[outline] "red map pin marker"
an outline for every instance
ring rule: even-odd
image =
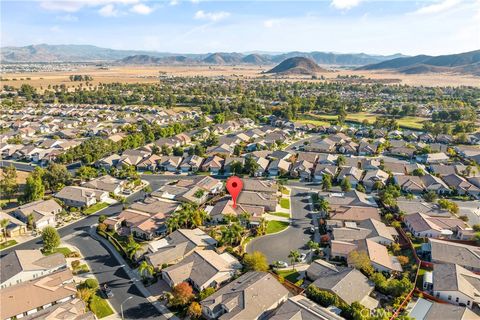
[[[233,177],[228,178],[226,182],[226,187],[228,191],[232,197],[233,201],[233,208],[236,208],[236,202],[239,195],[243,187],[243,183],[241,179],[240,178],[236,176],[231,176]]]

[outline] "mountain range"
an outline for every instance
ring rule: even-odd
[[[389,70],[406,74],[435,73],[443,72],[460,73],[465,73],[480,76],[480,50],[479,50],[456,54],[436,56],[420,55],[410,57],[403,57],[385,61],[357,68],[359,70]]]
[[[273,73],[279,75],[315,75],[321,72],[328,72],[328,70],[322,68],[315,63],[312,59],[303,57],[293,57],[285,60],[270,70],[269,70],[264,73]]]
[[[92,62],[103,61],[130,64],[166,64],[175,63],[179,64],[192,63],[215,64],[252,64],[261,65],[276,64],[286,59],[297,56],[309,58],[320,64],[328,65],[359,66],[376,63],[404,56],[400,54],[387,56],[362,54],[346,54],[319,52],[260,53],[224,53],[220,52],[203,54],[182,54],[150,51],[128,50],[118,50],[98,47],[90,45],[56,45],[40,44],[21,47],[1,47],[1,59],[2,63],[29,62]]]

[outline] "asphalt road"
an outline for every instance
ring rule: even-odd
[[[112,289],[114,296],[108,300],[119,314],[120,312],[120,304],[130,296],[133,297],[123,304],[125,319],[167,319],[159,313],[155,307],[151,305],[128,276],[122,266],[107,249],[103,244],[95,240],[89,236],[88,231],[90,227],[98,222],[98,216],[102,214],[109,216],[119,213],[123,209],[123,204],[116,204],[72,224],[59,229],[59,233],[62,238],[62,240],[77,247],[80,251],[90,266],[93,273],[97,278],[100,284],[107,283]],[[28,242],[23,243],[14,247],[6,249],[1,252],[2,256],[14,250],[21,249],[37,249],[42,248],[41,239],[37,238]],[[143,192],[139,192],[129,197],[128,201],[131,202],[143,197]]]
[[[308,229],[313,226],[310,211],[309,199],[310,199],[309,193],[305,190],[298,189],[293,187],[291,190],[291,200],[292,222],[290,226],[282,232],[257,238],[251,241],[247,246],[246,250],[250,253],[254,251],[261,251],[266,255],[269,262],[282,261],[289,263],[288,254],[293,250],[298,250],[307,253],[309,250],[306,243],[314,237],[309,233]]]
[[[7,167],[11,166],[12,164],[18,171],[32,172],[36,166],[29,163],[18,162],[14,161],[6,160],[0,160],[0,168]]]

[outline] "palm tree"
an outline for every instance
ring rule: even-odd
[[[221,242],[224,244],[235,245],[240,243],[242,239],[243,229],[243,227],[238,223],[233,223],[227,227],[223,227],[221,230]]]
[[[297,250],[293,250],[289,252],[288,258],[289,258],[292,265],[292,270],[295,270],[295,263],[299,261],[300,256],[300,252]]]
[[[7,219],[3,219],[1,220],[0,221],[0,227],[2,230],[5,241],[7,240],[7,227],[10,221]]]
[[[141,245],[135,241],[129,241],[129,242],[126,247],[126,251],[128,255],[129,259],[133,261],[135,254],[141,247]]]
[[[325,198],[321,197],[318,203],[319,211],[323,212],[326,216],[327,215],[330,209],[329,203]]]
[[[169,233],[173,232],[174,231],[179,228],[180,228],[178,216],[174,215],[170,216],[166,222],[167,228]]]
[[[139,266],[138,271],[142,278],[145,280],[146,277],[152,277],[154,273],[154,267],[145,261],[145,260],[141,262],[141,263]]]
[[[308,241],[307,245],[309,248],[311,252],[312,252],[319,249],[320,247],[318,243],[314,241],[310,240],[311,241]]]

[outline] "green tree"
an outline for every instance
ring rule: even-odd
[[[215,293],[215,289],[212,287],[207,287],[199,293],[199,300],[203,300],[205,299],[214,293]]]
[[[2,173],[2,177],[0,181],[0,195],[2,195],[9,199],[9,201],[16,194],[18,190],[17,175],[16,169],[12,164],[11,166],[4,168],[3,169]]]
[[[48,226],[44,228],[43,227],[42,234],[43,250],[46,252],[51,252],[59,246],[61,241],[60,236],[55,228],[51,226]]]
[[[245,254],[243,259],[243,263],[246,271],[267,271],[269,267],[268,264],[266,256],[262,253],[258,251],[255,251],[250,254]]]
[[[340,166],[338,167],[345,165],[346,161],[345,156],[341,155],[340,154],[337,158],[336,162],[337,166]]]
[[[324,191],[330,191],[330,190],[332,187],[332,180],[331,176],[327,174],[323,174],[322,179],[322,184],[321,184],[323,192]]]
[[[251,175],[249,176],[254,176],[259,167],[259,165],[256,160],[252,157],[246,157],[245,161],[244,170],[245,173]]]
[[[0,227],[2,230],[3,235],[5,242],[7,239],[8,234],[7,231],[7,226],[9,225],[10,221],[7,219],[1,219],[0,222]]]
[[[23,201],[30,202],[38,200],[43,198],[45,192],[45,188],[42,179],[44,173],[43,170],[37,167],[31,174],[27,177],[23,197]]]
[[[356,251],[351,251],[349,255],[348,256],[348,260],[349,264],[352,264],[355,268],[360,270],[364,273],[369,276],[369,275],[373,274],[374,270],[371,264],[370,258],[369,258],[368,254],[364,251],[358,251],[354,250]]]
[[[243,172],[243,167],[242,163],[238,161],[235,161],[230,164],[230,170],[233,175],[237,175]]]
[[[295,263],[299,262],[300,254],[301,253],[297,250],[293,250],[289,252],[288,258],[289,258],[292,265],[292,270],[295,270]]]
[[[324,307],[327,307],[338,304],[338,299],[336,295],[332,293],[322,290],[317,287],[313,285],[311,285],[307,288],[306,293],[307,297],[317,303]]]
[[[138,271],[141,276],[144,280],[148,277],[152,277],[154,273],[154,267],[146,261],[144,259],[139,266]]]
[[[320,246],[318,243],[312,240],[309,240],[307,244],[307,245],[311,252],[319,250]]]
[[[347,192],[351,190],[351,184],[348,177],[346,177],[342,180],[341,185],[341,187],[342,191]]]
[[[67,170],[66,166],[60,164],[52,163],[46,168],[43,178],[46,188],[55,192],[61,190],[65,186],[70,184],[71,179],[71,175]]]
[[[89,180],[98,176],[98,172],[95,168],[88,166],[81,166],[76,172],[76,177],[81,179],[82,181]]]

